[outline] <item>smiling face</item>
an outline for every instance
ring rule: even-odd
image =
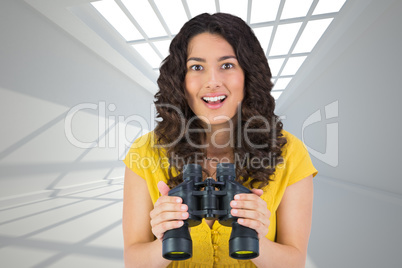
[[[188,46],[187,69],[185,80],[185,85],[187,102],[194,113],[207,124],[220,124],[226,122],[235,116],[238,106],[244,98],[244,73],[238,62],[232,46],[223,38],[219,35],[207,33],[201,33],[192,38]]]

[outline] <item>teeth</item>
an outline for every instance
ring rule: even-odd
[[[227,97],[224,95],[220,96],[214,97],[203,97],[203,101],[204,100],[208,102],[216,102],[216,101],[225,99]]]

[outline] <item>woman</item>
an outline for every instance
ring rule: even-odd
[[[156,95],[156,105],[160,121],[154,131],[138,139],[131,148],[125,160],[126,168],[124,191],[123,226],[125,246],[125,262],[127,267],[297,267],[304,267],[311,224],[313,192],[312,178],[317,173],[303,144],[295,137],[282,129],[282,124],[274,113],[275,102],[270,93],[272,87],[270,70],[264,53],[256,37],[244,21],[232,15],[218,13],[213,15],[201,14],[186,23],[170,45],[170,54],[162,64],[158,81],[159,91]],[[200,163],[204,170],[204,178],[211,177],[215,179],[216,165],[220,162],[236,163],[237,181],[251,189],[254,194],[238,194],[231,203],[231,214],[237,217],[240,224],[256,230],[259,240],[260,256],[250,260],[237,260],[229,257],[228,244],[231,228],[220,225],[218,221],[204,219],[200,225],[190,228],[193,245],[193,255],[191,259],[171,262],[162,257],[162,238],[167,230],[180,227],[188,217],[188,208],[180,198],[167,195],[169,190],[183,180],[181,172],[185,163]]]

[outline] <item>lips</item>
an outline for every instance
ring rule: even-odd
[[[201,98],[205,101],[204,102],[211,104],[214,104],[223,102],[227,97],[226,95],[219,95],[221,96],[208,97],[206,96]]]
[[[204,102],[206,106],[210,109],[217,109],[223,106],[225,99],[226,101],[227,95],[223,94],[218,94],[214,93],[216,94],[209,94],[201,98]]]

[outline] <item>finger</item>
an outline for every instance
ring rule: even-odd
[[[251,219],[260,221],[264,221],[264,215],[258,211],[254,210],[236,209],[232,209],[231,212],[232,215],[239,218]]]
[[[232,201],[231,202],[231,206],[234,207],[246,207],[250,209],[254,209],[266,207],[266,202],[260,197],[256,194],[238,194],[234,196],[234,200]],[[245,205],[248,204],[248,206]]]
[[[233,200],[232,202],[231,200],[230,206],[233,208],[242,209],[253,210],[257,210],[262,212],[265,213],[267,209],[268,209],[265,201],[263,200],[254,200],[248,201],[250,200],[241,201]]]
[[[174,196],[169,196],[165,195],[158,198],[154,205],[154,207],[156,207],[164,203],[168,203],[181,204],[183,200],[182,199],[182,198]]]
[[[156,226],[164,222],[178,220],[186,220],[189,216],[188,212],[164,212],[159,215],[151,220],[151,226]]]
[[[261,199],[259,195],[255,194],[245,193],[241,194],[238,194],[234,196],[234,198],[236,201],[239,200],[259,200]],[[252,189],[255,190],[261,190],[259,189]]]
[[[168,195],[168,193],[170,190],[169,186],[164,182],[163,181],[159,181],[157,185],[158,189],[162,196],[164,196]]]
[[[162,239],[165,232],[169,230],[181,227],[185,223],[182,221],[167,221],[169,222],[164,222],[158,225],[157,225],[153,228],[152,229],[153,234],[159,239]]]
[[[239,201],[235,200],[231,201],[230,205],[234,211],[233,215],[238,217],[257,218],[257,217],[262,221],[264,221],[263,217],[264,218],[269,218],[271,214],[271,213],[267,207],[267,205],[265,201],[260,198],[260,200],[244,201]],[[252,212],[256,212],[257,214],[252,213]]]
[[[250,209],[259,210],[264,211],[267,207],[267,205],[265,201],[256,194],[237,194],[239,195],[235,195],[234,200],[230,203],[232,207]]]
[[[188,210],[188,206],[186,204],[182,204],[177,202],[173,203],[174,202],[165,202],[161,201],[158,205],[155,205],[154,209],[150,212],[150,216],[152,220],[162,213],[167,212],[185,212]]]
[[[262,194],[264,193],[262,189],[252,189],[251,191],[258,196],[261,197]]]
[[[258,234],[258,238],[260,239],[264,237],[268,234],[269,228],[268,230],[269,223],[268,221],[268,224],[263,224],[262,222],[250,219],[246,219],[240,218],[242,219],[238,219],[238,223],[241,225],[248,227],[255,230]]]

